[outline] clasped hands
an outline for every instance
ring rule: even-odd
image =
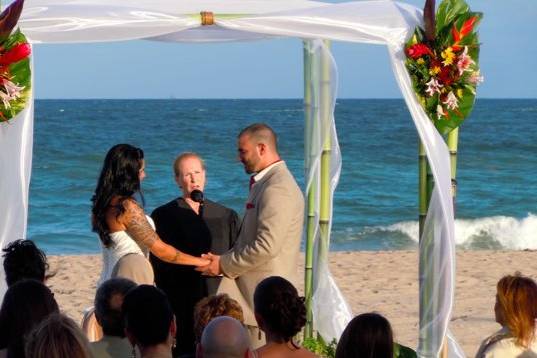
[[[220,264],[220,257],[219,255],[215,255],[211,253],[206,253],[208,254],[202,254],[201,256],[202,258],[210,261],[209,265],[195,267],[197,268],[194,269],[202,273],[202,275],[209,276],[216,276],[221,275]]]

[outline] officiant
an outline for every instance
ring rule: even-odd
[[[205,198],[204,191],[206,180],[206,170],[204,162],[197,153],[186,152],[179,155],[176,159],[173,166],[176,182],[182,193],[181,196],[155,209],[151,215],[155,223],[157,233],[163,241],[186,253],[196,256],[209,252],[221,254],[229,250],[232,246],[237,235],[239,220],[237,213],[231,209]],[[168,296],[177,320],[177,345],[174,349],[174,358],[193,354],[195,349],[193,326],[193,312],[195,304],[204,297],[215,294],[221,279],[220,277],[213,277],[203,276],[191,267],[166,263],[151,255],[151,261],[155,275],[155,282]]]

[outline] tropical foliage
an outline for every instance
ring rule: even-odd
[[[19,30],[13,31],[22,10],[23,0],[18,0],[13,3],[0,14],[0,122],[7,121],[15,116],[24,109],[30,96],[31,86],[31,78],[30,59],[31,47],[26,38]]]
[[[417,97],[429,117],[441,133],[445,134],[458,127],[471,111],[475,100],[477,85],[483,81],[478,64],[479,52],[478,34],[475,29],[482,17],[481,13],[471,12],[468,6],[464,0],[443,0],[436,13],[434,33],[427,37],[426,30],[417,26],[413,35],[406,45],[405,52],[407,57],[406,66],[410,74]]]

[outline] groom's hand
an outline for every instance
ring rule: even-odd
[[[217,276],[221,274],[220,265],[220,257],[219,255],[215,255],[211,253],[201,255],[202,258],[210,260],[210,264],[205,266],[195,268],[197,269],[195,270],[202,272],[203,275],[213,276]]]

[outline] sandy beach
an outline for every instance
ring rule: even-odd
[[[417,345],[418,307],[417,251],[380,251],[378,252],[343,252],[331,253],[330,262],[332,273],[355,314],[371,311],[376,311],[385,315],[391,322],[398,341],[413,348]],[[494,321],[495,284],[503,275],[519,271],[535,279],[537,275],[537,253],[533,251],[458,251],[457,259],[456,300],[450,328],[468,356],[474,355],[482,339],[500,327]],[[92,304],[95,291],[95,285],[101,270],[101,255],[81,255],[79,256],[53,256],[49,258],[51,270],[58,272],[48,283],[55,293],[56,298],[62,310],[77,321],[81,319],[83,310]]]

